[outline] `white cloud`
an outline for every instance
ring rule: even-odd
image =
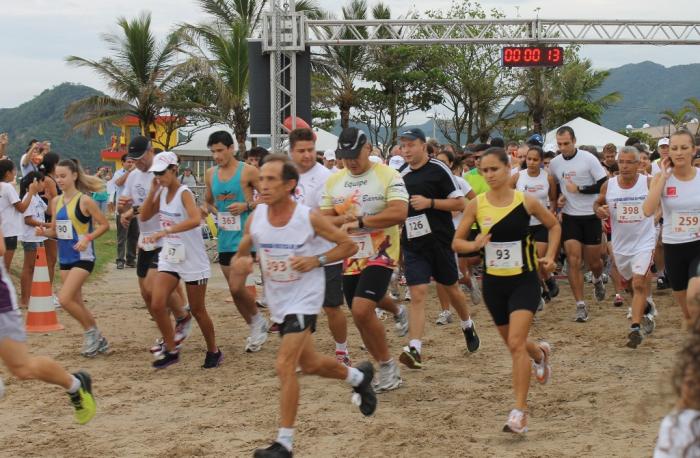
[[[116,18],[120,16],[131,18],[145,10],[151,11],[154,31],[162,37],[176,24],[183,22],[199,22],[205,18],[196,0],[121,0],[117,2],[105,0],[1,0],[0,28],[3,34],[3,45],[0,49],[0,59],[2,63],[3,83],[0,87],[0,107],[11,107],[26,101],[43,90],[65,81],[80,82],[104,91],[104,85],[88,71],[67,66],[64,61],[65,56],[72,55],[96,59],[109,53],[99,35],[117,31]],[[686,19],[687,13],[697,11],[696,3],[689,0],[673,0],[673,8],[660,9],[658,2],[649,0],[576,0],[565,2],[558,0],[492,0],[481,2],[485,7],[501,9],[508,17],[533,17],[535,8],[540,7],[539,16],[545,18],[581,18]],[[688,64],[699,59],[689,52],[690,47],[669,47],[663,48],[620,46],[583,47],[582,54],[592,58],[596,68],[607,68],[629,63],[650,60],[666,65]],[[409,1],[400,0],[385,0],[395,15],[404,14],[409,10],[448,9],[452,0]],[[320,6],[338,13],[341,3],[337,0],[319,0]]]

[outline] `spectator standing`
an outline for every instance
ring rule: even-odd
[[[117,260],[116,258],[117,269],[123,269],[125,265],[131,267],[135,267],[136,253],[137,244],[139,236],[139,230],[137,218],[131,218],[127,226],[122,225],[120,221],[122,213],[118,211],[116,216],[117,236]],[[127,178],[134,169],[135,161],[126,154],[121,157],[122,167],[113,174],[112,182],[115,188],[115,202],[118,202],[124,189]],[[146,192],[144,189],[144,197]]]

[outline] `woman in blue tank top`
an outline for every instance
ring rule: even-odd
[[[95,256],[93,241],[109,230],[109,224],[95,202],[88,194],[102,190],[103,184],[100,179],[86,175],[78,163],[72,160],[63,160],[56,166],[56,180],[63,193],[52,199],[51,205],[53,217],[49,228],[37,227],[37,234],[57,239],[62,286],[58,296],[61,306],[74,318],[79,322],[85,331],[84,345],[81,354],[88,357],[93,357],[108,350],[109,345],[97,327],[94,315],[85,307],[82,297],[82,287],[94,268]]]

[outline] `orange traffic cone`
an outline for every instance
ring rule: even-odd
[[[64,328],[58,321],[54,305],[52,299],[52,289],[48,269],[45,250],[44,246],[38,246],[36,256],[37,256],[34,271],[30,299],[26,321],[26,332],[45,332],[63,330]]]

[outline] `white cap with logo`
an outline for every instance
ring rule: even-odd
[[[153,162],[150,168],[149,167],[149,172],[163,172],[169,167],[173,165],[178,165],[179,160],[176,154],[169,151],[165,151],[158,154],[154,157]]]
[[[658,140],[658,146],[667,146],[671,143],[670,142],[669,138],[665,137]]]

